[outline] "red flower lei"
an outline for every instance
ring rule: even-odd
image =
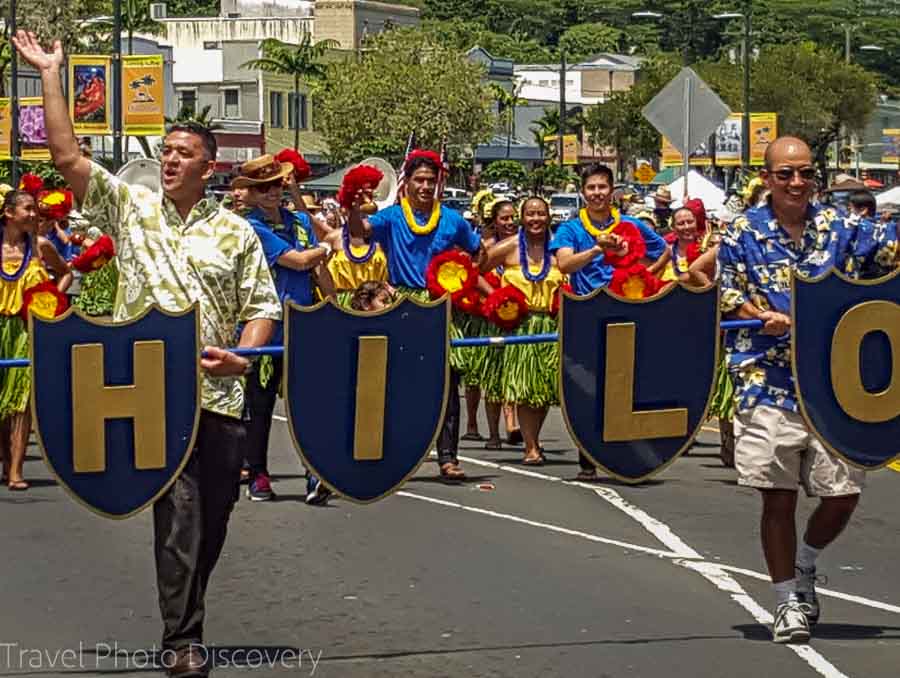
[[[449,250],[433,257],[426,270],[426,287],[435,300],[449,293],[454,304],[470,290],[475,288],[478,278],[478,272],[470,256],[458,250]]]
[[[488,320],[501,329],[509,331],[518,326],[524,319],[529,309],[526,297],[517,287],[506,285],[496,290],[488,296],[483,305],[484,313]]]

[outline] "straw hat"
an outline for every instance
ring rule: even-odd
[[[668,187],[664,186],[660,186],[652,196],[655,200],[660,202],[671,203],[673,199],[671,192]]]
[[[868,189],[863,182],[848,174],[838,174],[835,178],[834,183],[823,192],[827,193],[849,191],[866,191]]]
[[[266,154],[242,164],[240,168],[240,175],[234,178],[231,183],[231,188],[237,188],[257,186],[283,180],[295,169],[290,162],[279,162],[270,154]]]
[[[308,194],[302,195],[303,202],[305,206],[308,211],[318,211],[322,210],[322,206],[315,202],[314,197]]]

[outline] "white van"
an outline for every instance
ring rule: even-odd
[[[464,189],[448,187],[446,187],[443,192],[442,199],[451,199],[464,198],[468,196],[468,192]]]
[[[578,212],[584,205],[584,201],[581,193],[557,193],[550,196],[550,207],[551,223],[556,224],[572,219],[578,216]]]

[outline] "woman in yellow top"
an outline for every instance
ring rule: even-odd
[[[334,282],[337,304],[348,309],[354,293],[364,282],[387,282],[388,276],[386,256],[379,245],[373,240],[369,242],[351,235],[345,223],[342,228],[337,229],[327,236],[334,253],[327,266]]]
[[[38,222],[38,213],[34,197],[25,192],[11,191],[6,194],[0,219],[2,242],[0,249],[0,359],[28,358],[27,327],[21,316],[25,291],[50,279],[42,259],[54,274],[61,291],[71,282],[71,276],[68,267],[48,240],[35,235]],[[23,465],[31,424],[29,405],[31,382],[31,368],[6,368],[0,370],[0,443],[3,470],[2,477],[11,491],[26,491],[30,487],[23,477]]]
[[[565,279],[549,249],[550,212],[548,203],[543,198],[530,198],[522,205],[521,214],[522,227],[517,237],[502,241],[489,251],[489,265],[503,265],[503,285],[512,285],[524,293],[529,305],[529,313],[515,332],[519,335],[552,333],[557,331],[557,322],[552,313],[555,298]],[[540,431],[550,406],[558,403],[557,383],[559,366],[559,355],[556,343],[507,345],[503,352],[502,389],[505,401],[516,405],[525,447],[524,465],[541,465],[544,460],[539,440]]]

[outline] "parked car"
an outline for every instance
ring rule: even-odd
[[[443,200],[452,199],[463,199],[468,196],[468,192],[464,189],[450,187],[446,187],[443,191]]]
[[[449,197],[451,198],[446,198],[441,201],[444,206],[456,210],[462,214],[471,208],[471,199],[467,197]]]
[[[557,193],[550,196],[550,205],[551,223],[557,224],[577,217],[580,209],[584,206],[584,202],[580,193]]]

